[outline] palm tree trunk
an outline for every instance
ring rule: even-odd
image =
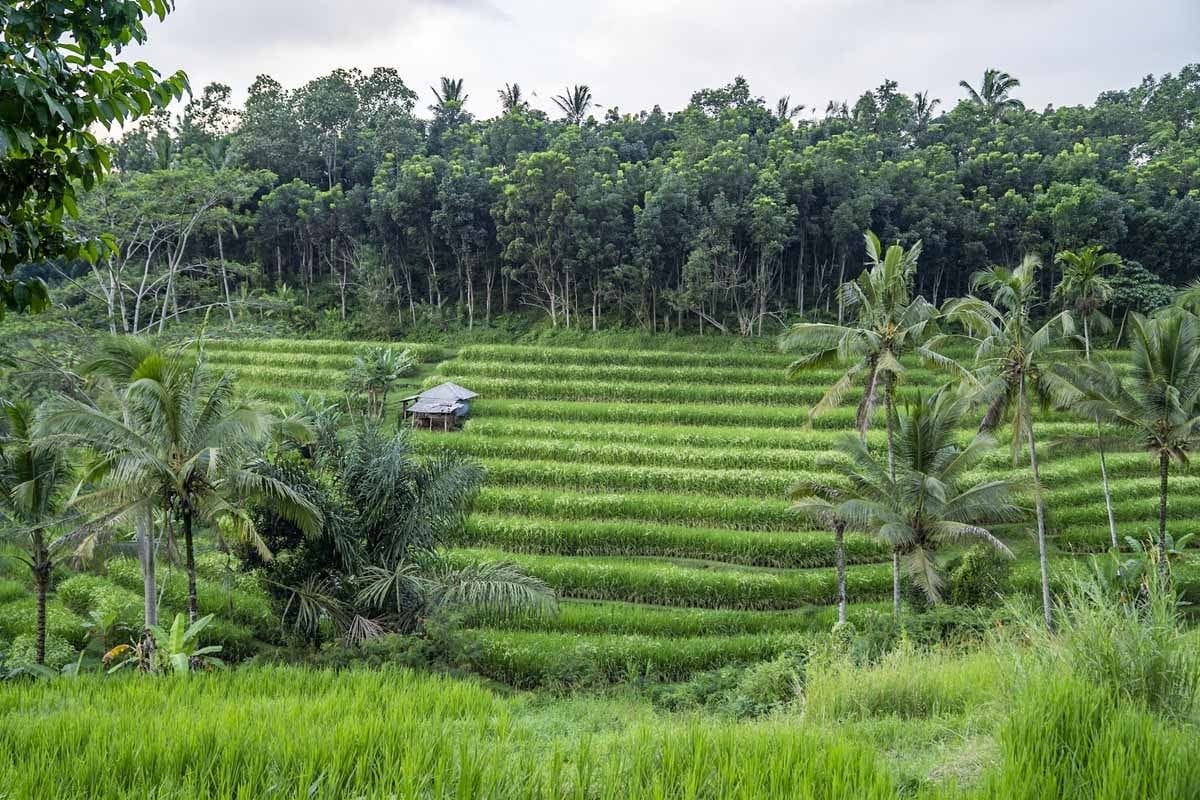
[[[1164,587],[1169,577],[1167,557],[1167,520],[1168,500],[1169,454],[1165,451],[1161,451],[1159,457],[1160,497],[1159,507],[1158,536],[1159,574]]]
[[[887,453],[889,476],[894,491],[896,475],[895,468],[894,443],[894,377],[890,373],[885,380],[885,409],[887,432]],[[900,553],[898,549],[893,548],[893,610],[894,618],[898,623],[901,610],[901,596]]]
[[[1045,507],[1036,447],[1036,442],[1032,415],[1028,410],[1028,398],[1025,378],[1022,374],[1020,383],[1021,401],[1021,413],[1027,414],[1027,433],[1034,492],[1037,523],[1037,537],[1044,618],[1048,628],[1053,628],[1053,612],[1050,593],[1048,555],[1046,537]]]
[[[148,509],[144,514],[140,514],[136,522],[136,534],[139,558],[141,565],[143,581],[144,627],[148,630],[150,626],[157,625],[157,595],[156,570],[152,522],[150,513]]]
[[[46,634],[46,605],[48,588],[50,576],[50,564],[44,547],[39,541],[36,546],[35,563],[33,567],[33,573],[36,595],[35,657],[36,664],[44,666],[45,660]]]
[[[893,612],[894,620],[899,621],[901,609],[900,557],[900,552],[898,548],[893,548],[892,556],[893,566]]]
[[[194,623],[197,618],[197,600],[196,573],[193,538],[193,514],[189,506],[185,504],[182,515],[185,543],[185,552],[188,592],[188,608],[189,624]]]
[[[835,559],[837,578],[838,624],[844,624],[847,620],[846,566],[844,543],[844,525],[838,523],[834,525],[835,541]]]
[[[1102,440],[1098,448],[1103,491],[1112,548],[1116,550],[1119,546],[1110,486],[1107,472],[1105,450]],[[1101,424],[1097,420],[1098,437],[1102,436]]]

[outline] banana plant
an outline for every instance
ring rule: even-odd
[[[201,646],[199,636],[213,620],[213,615],[207,615],[198,619],[189,626],[185,614],[177,614],[169,630],[157,625],[149,626],[154,646],[154,651],[150,655],[143,644],[130,645],[124,644],[110,650],[104,657],[104,663],[114,663],[109,672],[114,672],[128,665],[145,667],[149,661],[155,668],[180,674],[188,674],[194,666],[222,667],[225,663],[214,655],[222,651],[221,646]]]

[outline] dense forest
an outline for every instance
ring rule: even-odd
[[[601,110],[586,85],[570,87],[554,98],[560,119],[532,108],[518,84],[499,89],[504,112],[480,121],[464,109],[471,86],[444,78],[426,115],[417,108],[417,95],[393,69],[338,70],[291,90],[261,75],[238,108],[227,85],[207,85],[176,116],[162,110],[144,118],[118,142],[114,178],[81,199],[81,234],[113,236],[114,255],[95,264],[42,266],[47,279],[66,276],[103,307],[112,331],[145,332],[204,308],[232,314],[237,301],[304,313],[355,322],[361,332],[387,333],[430,322],[474,326],[510,311],[535,310],[553,327],[636,326],[749,334],[775,331],[792,314],[839,316],[836,287],[862,268],[862,231],[872,228],[885,241],[924,245],[915,290],[934,303],[966,292],[973,272],[1035,253],[1049,265],[1058,251],[1097,243],[1124,257],[1112,305],[1146,311],[1169,300],[1168,290],[1200,272],[1200,64],[1102,95],[1092,105],[1031,110],[1019,101],[1019,80],[996,70],[962,84],[962,99],[905,93],[890,79],[851,102],[831,102],[822,113],[756,97],[744,79],[697,92],[679,112]],[[1041,273],[1044,297],[1058,280],[1053,265]]]

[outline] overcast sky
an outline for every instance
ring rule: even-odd
[[[464,77],[469,110],[483,118],[497,113],[496,90],[506,82],[518,81],[537,107],[552,110],[551,97],[568,84],[587,83],[601,106],[636,112],[658,104],[668,111],[682,107],[695,89],[723,85],[740,73],[771,104],[782,94],[821,112],[830,99],[851,101],[886,77],[899,81],[902,91],[930,90],[948,105],[961,96],[960,78],[976,84],[985,67],[1000,67],[1022,80],[1017,96],[1034,108],[1091,102],[1101,90],[1132,86],[1148,73],[1161,74],[1200,59],[1200,0],[731,0],[598,0],[594,2],[515,0],[180,0],[167,22],[150,24],[150,45],[135,52],[165,72],[185,68],[196,91],[213,80],[231,85],[239,99],[256,75],[267,72],[290,89],[337,67],[392,66],[421,97],[421,111],[433,98],[429,88],[442,75]]]

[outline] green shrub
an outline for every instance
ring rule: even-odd
[[[738,682],[731,701],[733,712],[740,717],[753,717],[780,710],[797,699],[801,688],[801,673],[796,658],[785,654],[747,669]]]
[[[1011,560],[991,547],[975,545],[964,553],[950,568],[948,582],[948,599],[951,604],[963,606],[991,606],[1002,602],[1005,594],[1010,590]]]
[[[10,579],[0,579],[0,606],[26,597],[31,591],[22,582]]]
[[[0,638],[12,641],[23,635],[33,635],[36,627],[36,600],[31,594],[24,598],[0,606]],[[86,638],[86,630],[83,619],[54,600],[47,602],[46,615],[46,628],[48,636],[52,635],[68,642],[74,647],[82,647]]]
[[[36,643],[33,633],[23,633],[14,638],[4,654],[3,667],[7,670],[33,668],[36,664]],[[44,667],[57,671],[68,664],[75,662],[80,654],[74,645],[62,637],[48,632],[46,636]]]

